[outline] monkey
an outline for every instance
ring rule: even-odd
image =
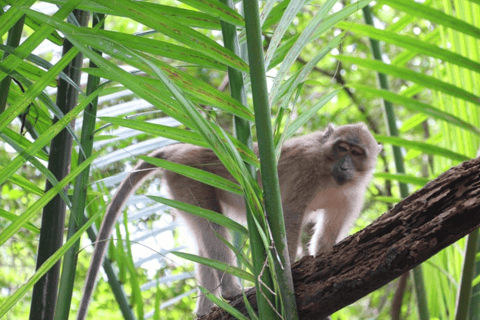
[[[287,239],[289,259],[294,262],[300,241],[301,230],[308,223],[314,222],[314,231],[309,244],[309,253],[315,256],[324,251],[328,251],[347,234],[350,226],[360,213],[366,188],[373,175],[377,155],[382,149],[364,123],[357,123],[335,127],[331,124],[323,131],[318,131],[288,140],[283,144],[277,166]],[[162,169],[143,161],[139,162],[120,185],[106,211],[96,242],[77,319],[83,320],[86,315],[88,305],[112,230],[128,198],[147,178]],[[242,197],[204,184],[168,170],[164,170],[163,178],[173,199],[214,211],[241,222],[245,222],[245,205]],[[177,211],[195,240],[199,255],[231,264],[235,262],[235,255],[219,238],[216,233],[227,239],[231,239],[226,228],[194,215]],[[212,150],[188,144],[179,144],[166,146],[153,152],[148,156],[202,169],[233,181],[234,180]],[[199,264],[196,268],[196,280],[210,292],[221,295],[228,300],[241,293],[240,284],[234,276]],[[213,303],[200,293],[195,311],[198,316],[209,313]],[[258,154],[258,148],[255,144],[254,151]]]

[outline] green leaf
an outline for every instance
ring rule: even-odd
[[[217,297],[202,286],[198,286],[198,287],[202,293],[204,295],[216,305],[233,316],[237,319],[242,320],[248,320],[248,318],[246,317],[236,309],[232,306],[227,303],[223,300]]]
[[[241,265],[245,266],[250,272],[253,272],[253,266],[251,262],[249,260],[243,253],[240,247],[240,249],[236,247],[232,244],[226,239],[213,229],[212,230],[217,237],[229,248],[234,252],[238,263]]]
[[[126,243],[127,253],[125,257],[125,263],[130,275],[129,280],[132,289],[131,300],[132,306],[134,306],[137,312],[138,319],[144,319],[144,315],[143,311],[144,303],[142,297],[139,280],[139,278],[135,269],[131,247],[130,237],[130,233],[128,229],[128,215],[126,211],[124,211],[124,217],[123,221],[125,232],[125,239]]]
[[[0,306],[0,317],[3,317],[14,305],[17,302],[26,294],[31,291],[35,283],[39,281],[57,262],[59,260],[64,256],[68,249],[75,245],[82,235],[90,226],[100,215],[103,212],[100,210],[91,217],[71,238],[52,255],[42,264],[31,278],[14,293],[4,300]]]
[[[99,93],[100,89],[98,89],[78,105],[62,118],[55,123],[50,129],[39,136],[34,143],[27,147],[21,154],[16,157],[0,171],[0,185],[8,179],[19,168],[27,161],[41,150],[45,146],[62,130],[73,121],[80,112],[89,105],[89,104]],[[14,108],[12,105],[5,113]],[[71,50],[67,53],[74,52],[77,50]],[[3,114],[0,117],[1,120]]]
[[[219,126],[214,125],[205,119],[194,106],[193,104],[167,76],[161,69],[151,63],[151,68],[179,103],[188,117],[193,123],[193,129],[202,135],[205,140],[209,143],[210,147],[233,177],[237,181],[241,184],[245,192],[248,203],[252,206],[255,204],[262,207],[258,198],[258,193],[254,192],[255,186],[259,186],[251,176],[244,163],[240,155],[228,134]],[[145,63],[149,63],[147,60]]]
[[[161,136],[170,139],[185,143],[196,145],[201,147],[208,148],[208,145],[203,139],[200,135],[194,132],[179,128],[162,125],[160,124],[150,123],[138,120],[118,118],[112,117],[100,117],[99,119],[106,122],[137,130],[157,136]]]
[[[317,113],[320,108],[321,108],[327,103],[335,96],[336,96],[341,89],[337,89],[324,96],[319,100],[310,108],[305,112],[304,112],[291,123],[286,129],[285,140],[289,139],[290,137],[294,135],[297,130],[301,127],[313,116]]]
[[[86,38],[85,34],[76,35],[74,31],[72,34],[72,26],[63,22],[41,14],[37,12],[29,11],[29,13],[37,17],[46,23],[51,23],[61,30],[63,26],[67,30],[66,34],[70,41],[81,51],[99,66],[99,69],[90,69],[87,71],[91,74],[101,76],[105,75],[107,79],[111,78],[117,81],[121,79],[121,83],[126,87],[134,92],[140,97],[158,107],[168,115],[188,126],[192,124],[188,116],[181,112],[177,105],[173,106],[164,102],[165,98],[165,89],[160,89],[146,84],[142,81],[139,81],[139,77],[130,74],[103,57],[99,55],[84,44]],[[10,108],[0,116],[0,129],[1,131],[2,120],[3,116],[12,108]],[[84,32],[91,32],[94,37],[95,32],[85,28]]]
[[[18,98],[9,108],[0,114],[0,132],[4,130],[10,123],[28,107],[32,101],[32,100],[36,98],[48,84],[51,80],[55,78],[62,69],[75,57],[78,52],[74,47],[67,54],[62,57],[58,63],[54,66],[39,80],[25,91],[25,93]],[[7,57],[11,57],[15,55],[10,55]]]
[[[417,127],[421,126],[423,122],[429,119],[429,118],[430,117],[425,114],[421,113],[419,113],[410,118],[403,122],[401,127],[399,128],[400,136],[401,136],[405,133]]]
[[[192,127],[191,119],[186,115],[176,101],[167,96],[167,92],[163,86],[159,86],[157,81],[156,85],[147,84],[144,77],[133,75],[116,66],[111,62],[96,54],[87,47],[83,47],[83,51],[85,55],[90,55],[90,57],[97,65],[103,68],[98,68],[83,69],[86,73],[114,81],[121,79],[121,84],[136,94],[141,98],[149,102],[167,115],[177,120],[188,127]],[[70,40],[73,41],[80,45],[80,39],[76,40],[72,39]]]
[[[34,16],[38,19],[53,25],[63,32],[69,40],[83,46],[89,45],[105,53],[115,57],[143,70],[152,75],[156,75],[152,70],[152,64],[168,74],[171,79],[184,90],[188,93],[194,96],[197,100],[216,107],[251,121],[253,120],[253,115],[251,111],[230,96],[214,88],[208,84],[193,77],[161,61],[139,53],[117,43],[116,40],[101,36],[91,29],[87,28],[76,27],[70,24],[52,18],[34,11],[26,10],[27,14]],[[169,94],[159,80],[145,77],[130,76],[142,80],[135,80],[140,83],[135,86],[154,86],[162,98],[160,104],[170,109],[169,115],[183,123],[190,123],[184,116],[180,117],[178,107],[172,107],[178,104],[171,99]],[[88,73],[118,81],[119,77],[111,72],[105,72],[105,70],[91,69],[86,69]],[[121,82],[126,85],[124,80]],[[86,52],[82,50],[86,54],[91,54]],[[159,100],[157,96],[155,100]]]
[[[456,116],[424,103],[417,100],[393,93],[387,90],[373,88],[357,84],[350,84],[347,86],[374,96],[381,97],[393,103],[399,104],[414,112],[420,112],[436,119],[442,120],[471,132],[477,135],[480,135],[480,129]]]
[[[165,16],[169,18],[174,19],[178,22],[191,27],[196,27],[206,29],[220,30],[220,20],[206,13],[180,8],[153,3],[143,2],[143,5],[156,14],[160,16]],[[78,9],[109,15],[115,15],[123,17],[129,17],[125,14],[121,14],[114,10],[92,1],[84,0],[78,5]],[[68,0],[48,0],[47,2],[63,6]]]
[[[57,77],[52,77],[51,75],[46,75],[46,72],[41,69],[24,62],[22,62],[19,67],[15,70],[10,72],[10,76],[20,82],[25,87],[30,88],[35,83],[43,83],[44,79],[50,79],[50,83],[46,85],[56,87],[57,78],[58,77],[66,81],[82,95],[84,95],[80,87],[74,82],[63,72],[58,73]],[[49,108],[58,119],[64,116],[63,112],[59,108],[44,91],[40,91],[40,94],[36,97]],[[51,116],[32,100],[31,102],[35,107],[34,113],[40,113],[41,115],[36,116],[40,119],[36,119],[36,130],[42,127],[38,125],[46,125],[47,129],[51,124]],[[40,58],[30,54],[26,59],[48,70],[54,67],[52,64]],[[40,77],[46,77],[44,78],[39,78],[35,76],[33,82],[23,75],[24,72],[24,66],[30,66],[25,68],[25,70],[31,71]],[[76,134],[71,125],[68,125],[66,128],[76,142],[80,144],[80,142]],[[0,49],[4,49],[8,52],[13,53],[14,51],[12,48],[0,45]],[[19,101],[24,95],[23,93],[19,95],[12,95],[13,98]],[[83,154],[83,149],[80,145],[80,150]],[[22,71],[22,73],[20,73],[16,70]]]
[[[249,234],[246,228],[234,221],[219,213],[213,211],[189,204],[161,197],[155,196],[149,196],[147,197],[155,201],[172,207],[177,209],[203,218],[208,220],[212,222],[226,227],[232,230],[237,231],[243,234]]]
[[[287,30],[291,25],[293,20],[298,13],[304,6],[306,2],[305,0],[300,0],[298,1],[289,1],[287,7],[283,13],[280,21],[275,29],[275,31],[271,38],[267,51],[265,54],[265,65],[268,70],[270,62],[273,58],[278,46],[284,37],[284,35]]]
[[[380,0],[379,3],[387,4],[389,6],[403,11],[408,14],[445,26],[461,32],[474,37],[480,39],[480,29],[462,20],[456,18],[441,11],[411,0]]]
[[[391,137],[378,135],[374,135],[376,140],[381,143],[387,143],[398,146],[412,149],[419,150],[427,154],[437,155],[458,161],[466,161],[471,159],[471,158],[444,148],[438,147],[434,145],[426,143],[408,140],[396,137]]]
[[[139,156],[139,158],[151,164],[182,175],[186,177],[190,178],[208,185],[240,195],[244,195],[239,185],[224,178],[218,175],[199,169],[185,165],[175,163],[162,159],[144,156]],[[222,166],[220,163],[218,165]]]
[[[19,134],[8,128],[5,128],[0,134],[4,140],[10,140],[16,143],[16,145],[24,150],[31,146],[32,142],[27,139],[23,136]],[[48,156],[43,150],[39,150],[35,155],[37,157],[41,159],[41,160],[48,161]]]
[[[181,142],[195,145],[206,148],[210,147],[208,143],[206,143],[200,135],[194,132],[173,127],[163,126],[164,125],[150,123],[137,120],[117,118],[107,117],[100,117],[101,120],[144,132],[157,136],[161,136]],[[255,154],[243,144],[233,137],[229,136],[230,139],[244,161],[258,167],[258,160]]]
[[[209,14],[231,24],[242,27],[245,25],[243,17],[233,10],[227,6],[220,2],[215,0],[178,0],[184,3]]]
[[[302,31],[300,35],[295,42],[290,48],[281,65],[275,78],[269,95],[270,104],[276,95],[276,93],[279,88],[280,84],[284,79],[288,71],[297,59],[301,52],[311,40],[313,35],[323,21],[325,17],[336,2],[336,0],[328,0],[323,3],[321,8],[310,21],[306,27]],[[336,41],[332,41],[325,47],[330,47],[330,50],[327,49],[325,53],[321,57],[316,59],[317,63],[326,53],[330,51],[333,46],[340,42],[337,38]],[[289,4],[297,3],[295,2],[302,3],[302,1],[293,1]],[[266,59],[267,63],[270,60]],[[316,63],[311,67],[312,69]],[[310,68],[307,73],[311,70]]]
[[[0,63],[0,81],[4,79],[8,74],[8,72],[15,70],[30,53],[43,41],[51,34],[54,29],[47,25],[43,25],[31,35],[15,50],[15,54],[10,55]],[[70,0],[65,4],[52,16],[61,20],[65,19],[81,0]],[[33,1],[15,1],[12,4],[12,8],[9,9],[7,13],[11,11],[17,17],[17,10],[23,11],[25,7],[29,8]],[[5,22],[10,24],[15,18]],[[0,21],[0,26],[4,22],[2,18]],[[0,34],[2,34],[3,28],[0,28]],[[77,50],[70,50],[75,52]],[[17,18],[14,23],[18,20]],[[0,131],[2,130],[0,126]]]
[[[38,66],[38,67],[23,61],[21,63],[15,70],[22,74],[24,70],[39,76],[43,76],[46,72],[42,69],[50,69],[53,65],[48,61],[34,54],[30,54],[26,59],[27,60]],[[67,82],[74,87],[77,91],[82,93],[81,88],[70,78],[63,72],[60,72],[58,76]],[[6,45],[0,44],[0,50],[7,52],[10,54],[15,54],[15,48]],[[52,87],[56,87],[57,83],[56,79],[53,79],[50,84]],[[13,71],[10,76],[17,78],[17,76]],[[24,82],[24,86],[27,82],[27,81],[20,79],[16,79]],[[34,82],[39,79],[34,79]]]
[[[386,64],[377,60],[365,59],[341,55],[335,56],[340,61],[354,64],[380,72],[417,83],[422,86],[443,92],[443,93],[454,96],[475,104],[480,106],[480,97],[461,88],[437,79],[433,77],[404,68],[399,67]]]
[[[320,37],[325,32],[330,30],[340,21],[344,20],[355,12],[361,9],[367,5],[372,1],[370,0],[360,0],[356,2],[346,6],[341,10],[337,12],[330,15],[326,16],[310,40],[311,41]],[[273,59],[268,68],[270,69],[274,67],[284,59],[291,46],[296,42],[299,35],[297,35],[287,40],[283,40],[283,44],[275,51],[275,55]]]
[[[16,2],[17,6],[11,6],[6,12],[2,12],[0,16],[0,37],[1,37],[12,28],[23,15],[23,13],[16,7],[19,6],[25,7],[29,7],[37,1],[33,0],[17,0]]]
[[[129,48],[135,48],[135,49],[143,52],[161,56],[198,65],[221,70],[226,70],[225,65],[221,64],[218,60],[213,59],[199,52],[183,46],[180,46],[166,42],[120,32],[104,30],[98,30],[98,35],[111,39],[120,45]]]
[[[35,168],[43,174],[50,183],[54,186],[58,184],[58,180],[48,168],[39,160],[34,157],[30,157],[28,160]],[[0,136],[4,139],[6,143],[10,144],[18,153],[22,154],[25,150],[16,144],[15,141],[10,140],[6,135],[1,134]],[[71,207],[71,203],[69,199],[65,190],[64,190],[59,193],[61,197],[69,208]],[[15,174],[8,179],[13,181]],[[44,195],[43,190],[41,190],[41,195]],[[35,190],[31,192],[36,193]],[[29,186],[24,186],[27,188]]]
[[[359,34],[361,34],[388,43],[394,44],[412,51],[411,52],[424,54],[428,56],[434,57],[453,64],[466,68],[475,72],[480,73],[480,63],[479,63],[461,55],[456,53],[425,42],[425,40],[418,40],[411,37],[388,31],[375,28],[371,26],[350,22],[340,22],[337,27]]]
[[[9,178],[9,181],[17,185],[26,191],[30,193],[35,194],[41,196],[44,194],[44,191],[35,184],[29,180],[19,175],[15,174]],[[54,183],[51,184],[54,185]]]
[[[183,25],[172,19],[165,16],[160,16],[153,11],[148,6],[144,6],[142,2],[126,0],[96,0],[94,1],[105,6],[117,13],[123,14],[134,20],[158,31],[186,45],[195,50],[201,48],[201,52],[227,65],[244,72],[248,72],[248,66],[243,60],[211,39],[201,33]]]
[[[374,200],[383,202],[388,203],[395,204],[401,201],[403,199],[395,197],[380,196],[376,196],[372,198],[374,199]]]
[[[205,103],[250,121],[254,119],[253,114],[250,110],[227,94],[220,91],[208,84],[189,75],[158,60],[148,59],[168,75],[168,77],[186,93],[192,96],[195,101]],[[161,82],[156,79],[144,78],[144,81],[152,85],[158,86]],[[151,70],[147,70],[151,73]]]
[[[402,183],[406,183],[420,186],[422,187],[426,185],[430,180],[430,179],[425,178],[421,178],[409,175],[403,174],[395,174],[379,172],[380,173],[374,173],[374,177],[383,179],[388,180],[394,180]]]
[[[345,34],[341,33],[328,42],[328,44],[321,49],[312,59],[301,68],[301,70],[291,77],[281,85],[279,89],[276,93],[270,92],[269,98],[272,104],[287,92],[285,96],[290,97],[299,85],[316,66],[331,50],[339,45]],[[283,104],[282,102],[281,107],[286,108],[288,104],[288,99],[284,99]]]
[[[252,274],[230,264],[216,260],[203,257],[196,255],[175,251],[170,252],[179,257],[211,267],[218,270],[223,271],[229,274],[231,274],[245,280],[249,281],[254,282],[254,279]]]
[[[74,169],[63,179],[56,185],[49,190],[39,199],[16,219],[16,220],[6,227],[0,234],[0,247],[17,232],[21,227],[25,226],[32,217],[36,214],[52,199],[60,192],[82,171],[99,155],[95,154],[90,157]],[[0,306],[0,317],[2,314],[2,312],[5,302]]]
[[[0,208],[0,217],[10,221],[15,221],[18,217],[18,216],[14,214],[4,210]],[[30,222],[28,222],[23,226],[27,229],[31,231],[36,234],[39,234],[41,230]]]
[[[62,46],[63,44],[63,39],[58,33],[56,30],[53,30],[51,34],[47,37],[48,40],[55,44],[59,46]],[[29,26],[30,29],[35,30],[39,29],[41,27],[41,23],[39,23],[36,21],[29,18],[26,18],[25,20],[25,24]]]

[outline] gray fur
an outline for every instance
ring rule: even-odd
[[[342,126],[337,128],[330,124],[324,132],[319,131],[300,137],[289,140],[283,145],[278,170],[290,260],[294,262],[302,228],[311,221],[315,222],[314,233],[310,242],[309,251],[312,256],[327,250],[346,235],[351,224],[358,216],[363,203],[363,197],[366,187],[372,176],[378,152],[382,150],[364,124]],[[84,319],[95,282],[113,227],[127,199],[141,184],[146,178],[157,171],[151,164],[140,161],[120,186],[107,210],[97,241],[87,277],[85,290],[77,319]],[[214,188],[166,170],[163,175],[173,199],[195,205],[221,213],[238,221],[244,221],[244,205],[241,197]],[[200,255],[219,260],[231,264],[235,264],[235,257],[232,251],[219,240],[215,232],[229,240],[230,234],[225,228],[193,215],[178,211],[194,239]],[[231,176],[211,150],[185,144],[175,144],[153,152],[150,156],[164,159],[173,162],[196,167],[233,180]],[[220,271],[197,265],[196,277],[200,284],[211,292],[220,294],[227,299],[241,293],[241,289],[235,277]],[[200,294],[197,303],[196,314],[201,315],[208,313],[213,305],[207,298]]]

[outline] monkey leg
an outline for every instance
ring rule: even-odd
[[[299,204],[292,201],[291,203],[283,202],[284,221],[285,225],[287,240],[289,258],[291,263],[294,262],[298,252],[303,223],[303,218],[305,210],[305,205]]]
[[[235,265],[236,261],[234,253],[220,240],[219,236],[229,240],[230,235],[227,229],[214,223],[199,217],[183,212],[179,212],[189,230],[193,236],[196,243],[199,255],[205,257],[226,263]],[[214,188],[178,175],[170,173],[166,176],[172,197],[176,200],[198,206],[221,214],[220,206]],[[200,284],[214,294],[221,293],[224,298],[231,298],[241,293],[241,288],[236,277],[225,272],[198,264],[196,268],[196,277]],[[202,315],[210,312],[213,303],[201,294],[197,303],[197,307],[196,311],[197,315]]]
[[[182,212],[182,216],[186,222],[188,229],[192,232],[197,245],[199,255],[230,264],[235,264],[235,256],[231,250],[219,239],[219,235],[229,240],[229,233],[225,228],[201,218],[190,215]],[[241,289],[237,279],[233,276],[225,272],[208,267],[201,264],[196,265],[196,277],[200,285],[201,285],[214,294],[220,293],[226,299],[230,299],[241,293]],[[210,312],[211,307],[213,307],[213,303],[204,296],[200,295],[196,311],[197,315],[202,315]]]
[[[328,251],[339,241],[343,238],[348,231],[352,220],[353,220],[359,215],[353,212],[347,201],[346,203],[339,203],[338,206],[324,209],[322,214],[318,217],[314,233],[311,240],[309,250],[310,254],[315,256],[322,252]]]

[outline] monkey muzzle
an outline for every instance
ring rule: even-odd
[[[346,183],[354,177],[355,169],[353,163],[353,161],[350,155],[346,155],[334,163],[332,171],[333,171],[333,175],[336,181],[340,184],[344,184]]]

